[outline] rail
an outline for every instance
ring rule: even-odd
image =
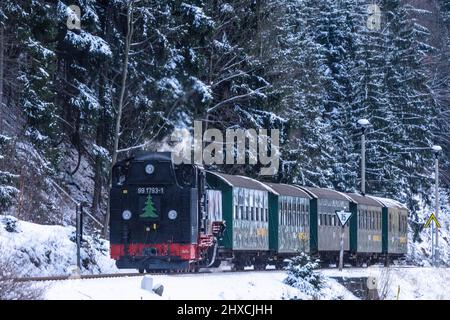
[[[136,277],[148,275],[170,275],[174,276],[179,275],[183,275],[192,274],[190,275],[200,274],[203,276],[208,274],[215,275],[223,273],[229,273],[266,272],[270,272],[281,271],[274,269],[269,269],[261,271],[252,270],[236,271],[228,270],[218,271],[211,271],[214,269],[207,269],[204,271],[197,272],[187,271],[172,271],[162,270],[161,272],[139,273],[121,273],[105,274],[83,275],[57,276],[35,277],[28,277],[5,279],[9,281],[22,282],[32,282],[55,281],[75,280],[80,279],[94,279],[111,278],[132,277]]]

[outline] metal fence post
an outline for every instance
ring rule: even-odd
[[[343,223],[341,226],[340,249],[339,260],[339,271],[342,271],[343,267],[343,263],[344,247],[344,240],[345,226]]]
[[[76,236],[77,256],[77,265],[79,269],[80,271],[81,269],[81,258],[80,254],[81,240],[81,205],[76,204]]]

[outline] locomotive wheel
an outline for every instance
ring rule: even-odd
[[[232,266],[232,271],[244,271],[244,265],[242,264],[234,263],[233,268]]]
[[[275,269],[278,270],[282,270],[284,266],[283,263],[283,261],[277,261],[275,264]]]
[[[214,268],[218,268],[221,264],[221,260],[217,259],[216,259],[213,264],[212,267]]]
[[[195,263],[191,263],[188,268],[187,271],[187,272],[192,273],[197,273],[199,272],[199,268],[201,268]]]

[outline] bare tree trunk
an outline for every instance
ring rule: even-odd
[[[262,35],[261,16],[261,9],[262,5],[261,1],[263,0],[257,0],[256,4],[257,26],[258,42],[259,46],[258,51],[259,57],[262,57],[263,46],[262,41]]]
[[[92,202],[92,208],[91,210],[93,215],[97,217],[101,201],[102,185],[102,164],[103,160],[100,155],[95,155],[94,174],[94,190]],[[98,122],[96,130],[97,130],[96,137],[96,143],[99,147],[103,145],[103,125]],[[101,117],[100,122],[103,117]]]
[[[124,60],[122,68],[122,75],[120,92],[118,104],[117,109],[117,115],[115,127],[114,144],[113,143],[112,160],[110,174],[111,177],[113,167],[117,161],[119,144],[120,139],[121,121],[122,116],[125,91],[127,84],[128,67],[130,47],[133,34],[133,21],[132,17],[133,9],[133,0],[128,2],[127,13],[127,32],[125,42]],[[110,208],[109,203],[105,217],[103,234],[106,238],[108,232],[108,228],[110,217]],[[111,183],[112,179],[109,179],[109,183],[111,188]]]

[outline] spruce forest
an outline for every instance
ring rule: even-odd
[[[430,146],[441,145],[443,150],[440,160],[442,190],[450,193],[450,83],[450,0],[444,0],[163,0],[0,0],[0,212],[12,214],[21,219],[46,224],[54,223],[73,224],[74,206],[70,198],[85,202],[90,213],[101,221],[105,221],[112,163],[129,156],[144,144],[146,149],[156,151],[176,127],[192,130],[195,119],[202,121],[204,126],[224,130],[232,128],[279,129],[281,133],[281,159],[278,175],[264,178],[270,181],[332,188],[350,193],[360,189],[360,130],[356,121],[364,117],[372,123],[366,139],[367,193],[394,198],[407,204],[410,210],[410,222],[418,218],[420,200],[432,201],[434,178],[434,157]],[[258,177],[259,167],[225,165],[212,168],[224,172]],[[380,25],[374,28],[368,28],[373,3],[380,7]],[[73,13],[71,4],[80,8],[80,28],[70,28]]]

